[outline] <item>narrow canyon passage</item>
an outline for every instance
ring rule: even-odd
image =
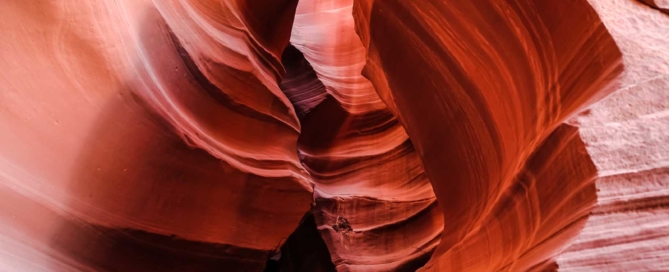
[[[327,93],[326,98],[301,118],[302,130],[298,143],[299,154],[314,183],[314,193],[315,205],[312,209],[319,230],[327,245],[336,268],[341,271],[385,271],[394,270],[413,271],[424,265],[439,241],[444,222],[430,184],[414,147],[400,123],[377,95],[372,85],[361,73],[365,60],[365,49],[354,30],[353,1],[333,1],[303,0],[298,3],[290,41],[293,46],[302,53]],[[337,33],[336,39],[332,39],[332,33]]]
[[[4,0],[0,30],[0,132],[0,271],[554,271],[667,270],[669,147],[669,18],[666,2],[655,0],[482,0],[478,1],[324,0],[202,0],[28,1]]]

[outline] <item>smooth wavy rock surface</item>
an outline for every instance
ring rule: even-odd
[[[626,69],[623,75],[620,90],[596,105],[586,114],[578,116],[573,122],[579,124],[586,147],[599,171],[600,176],[596,182],[598,198],[597,204],[584,229],[570,248],[557,259],[561,270],[570,271],[662,271],[669,270],[669,199],[669,128],[669,16],[635,1],[608,1],[590,0],[591,4],[598,12],[622,51]]]
[[[310,173],[315,186],[314,191],[315,205],[312,209],[316,223],[328,248],[335,266],[339,271],[411,271],[423,266],[438,243],[443,225],[443,219],[430,184],[425,174],[419,158],[404,129],[378,96],[372,85],[361,73],[365,60],[365,49],[355,32],[352,12],[353,0],[301,0],[298,5],[291,37],[291,42],[310,64],[329,96],[302,119],[302,131],[298,147],[303,163]]]
[[[278,86],[283,73],[280,56],[289,39],[296,1],[276,1],[253,12],[251,1],[228,1],[224,6],[218,1],[133,1],[4,1],[1,32],[8,38],[0,41],[2,73],[0,77],[0,211],[0,270],[33,271],[109,270],[114,271],[219,270],[223,267],[243,271],[262,270],[271,252],[278,248],[295,228],[312,201],[311,184],[298,159],[296,148],[300,127],[293,108]],[[273,21],[271,31],[260,19]]]
[[[372,111],[382,111],[386,109],[386,105],[380,100],[371,83],[360,74],[365,63],[365,49],[362,45],[360,39],[355,32],[352,14],[353,0],[300,0],[296,11],[295,20],[290,41],[298,49],[304,53],[305,57],[311,64],[328,91],[342,106],[348,112],[356,114]]]
[[[593,9],[584,1],[522,1],[388,1],[358,0],[354,13],[357,29],[368,51],[368,59],[363,74],[370,78],[379,93],[393,104],[422,161],[443,212],[445,223],[441,242],[424,270],[463,271],[527,270],[541,267],[564,247],[580,230],[596,197],[593,180],[596,172],[575,129],[559,125],[565,119],[611,91],[611,82],[621,71],[620,52]]]
[[[663,0],[488,0],[466,1],[420,0],[60,0],[6,0],[0,6],[0,186],[0,271],[555,271],[669,271],[669,26],[668,3]]]

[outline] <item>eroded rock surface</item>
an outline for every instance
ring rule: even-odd
[[[391,271],[395,270],[412,271],[424,265],[439,241],[443,223],[434,193],[426,176],[419,158],[403,127],[379,97],[371,84],[361,73],[365,60],[365,49],[355,32],[352,0],[302,0],[298,5],[290,42],[304,54],[328,93],[328,97],[304,117],[298,149],[303,162],[310,173],[314,184],[314,196],[316,204],[312,210],[335,265],[339,271]]]
[[[262,270],[268,258],[294,230],[312,201],[311,182],[296,153],[300,125],[292,106],[277,84],[284,73],[279,58],[289,39],[296,1],[275,1],[276,8],[265,3],[257,15],[249,10],[253,5],[244,1],[227,1],[225,6],[218,1],[134,1],[10,1],[3,3],[2,34],[11,37],[0,42],[1,61],[0,128],[0,171],[1,217],[0,270],[29,271],[109,270],[113,271],[220,270],[222,266],[235,270]],[[280,15],[281,19],[263,16],[261,20],[272,20],[273,27],[269,32],[257,18],[264,12]]]
[[[54,1],[5,1],[0,22],[0,141],[0,271],[493,271],[558,270],[667,270],[669,166],[669,14],[666,0],[484,0],[478,1],[330,0],[180,0]]]
[[[599,171],[599,177],[596,182],[598,198],[597,204],[585,228],[571,247],[558,258],[559,268],[570,271],[660,271],[669,269],[668,259],[669,253],[669,200],[668,196],[669,170],[669,112],[669,16],[635,1],[606,1],[590,0],[623,52],[623,59],[626,69],[622,76],[620,89],[605,100],[593,106],[591,110],[572,121],[581,127],[581,135],[592,158]]]
[[[560,124],[567,118],[613,90],[611,83],[622,70],[619,50],[594,11],[585,1],[490,1],[462,2],[418,1],[356,1],[357,30],[369,52],[364,74],[371,79],[381,96],[392,102],[423,163],[444,215],[445,223],[441,242],[424,270],[451,271],[467,271],[524,270],[540,268],[580,231],[596,198],[593,181],[596,171],[574,129]]]

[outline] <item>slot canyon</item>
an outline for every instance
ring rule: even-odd
[[[669,0],[0,0],[0,210],[0,271],[306,271],[669,271]]]

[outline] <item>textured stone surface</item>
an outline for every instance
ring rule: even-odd
[[[669,5],[663,0],[504,0],[456,1],[426,0],[126,0],[56,1],[5,1],[0,12],[0,189],[0,271],[523,271],[527,270],[626,271],[669,270],[669,113]]]
[[[626,68],[621,80],[621,88],[616,92],[573,121],[581,126],[581,135],[600,175],[596,182],[598,193],[597,204],[585,228],[571,247],[557,259],[562,271],[660,271],[669,269],[669,223],[668,219],[669,207],[669,120],[669,16],[635,1],[606,1],[590,0],[623,53],[623,61]]]
[[[239,1],[224,6],[218,1],[133,1],[9,1],[3,3],[2,34],[9,38],[0,40],[0,86],[0,188],[2,213],[0,223],[0,270],[21,271],[52,270],[111,270],[115,271],[198,270],[220,270],[221,266],[236,270],[261,270],[271,252],[278,248],[295,228],[312,201],[311,184],[295,153],[300,126],[292,106],[278,86],[283,71],[279,56],[288,42],[296,3],[275,2],[286,14],[284,32],[273,30],[265,37],[263,30],[248,30],[243,20],[258,20],[239,16]]]
[[[404,129],[376,93],[372,85],[361,73],[365,60],[365,49],[355,32],[352,12],[353,0],[301,0],[298,5],[290,42],[304,54],[329,94],[328,98],[304,117],[298,149],[303,162],[310,173],[314,184],[316,205],[312,208],[317,224],[339,271],[411,271],[423,266],[438,243],[443,225],[443,220],[433,192],[418,156]]]
[[[423,162],[444,215],[445,225],[440,244],[424,270],[491,271],[503,269],[514,271],[541,267],[549,259],[561,251],[566,244],[581,228],[596,197],[592,181],[596,171],[574,129],[559,125],[567,118],[613,90],[610,83],[622,70],[619,50],[592,8],[584,1],[478,1],[474,2],[442,1],[362,1],[356,1],[357,30],[368,50],[368,59],[363,73],[371,79],[381,96],[392,103]]]
[[[639,0],[642,2],[650,6],[651,7],[656,9],[662,12],[669,14],[669,1],[663,0]]]

